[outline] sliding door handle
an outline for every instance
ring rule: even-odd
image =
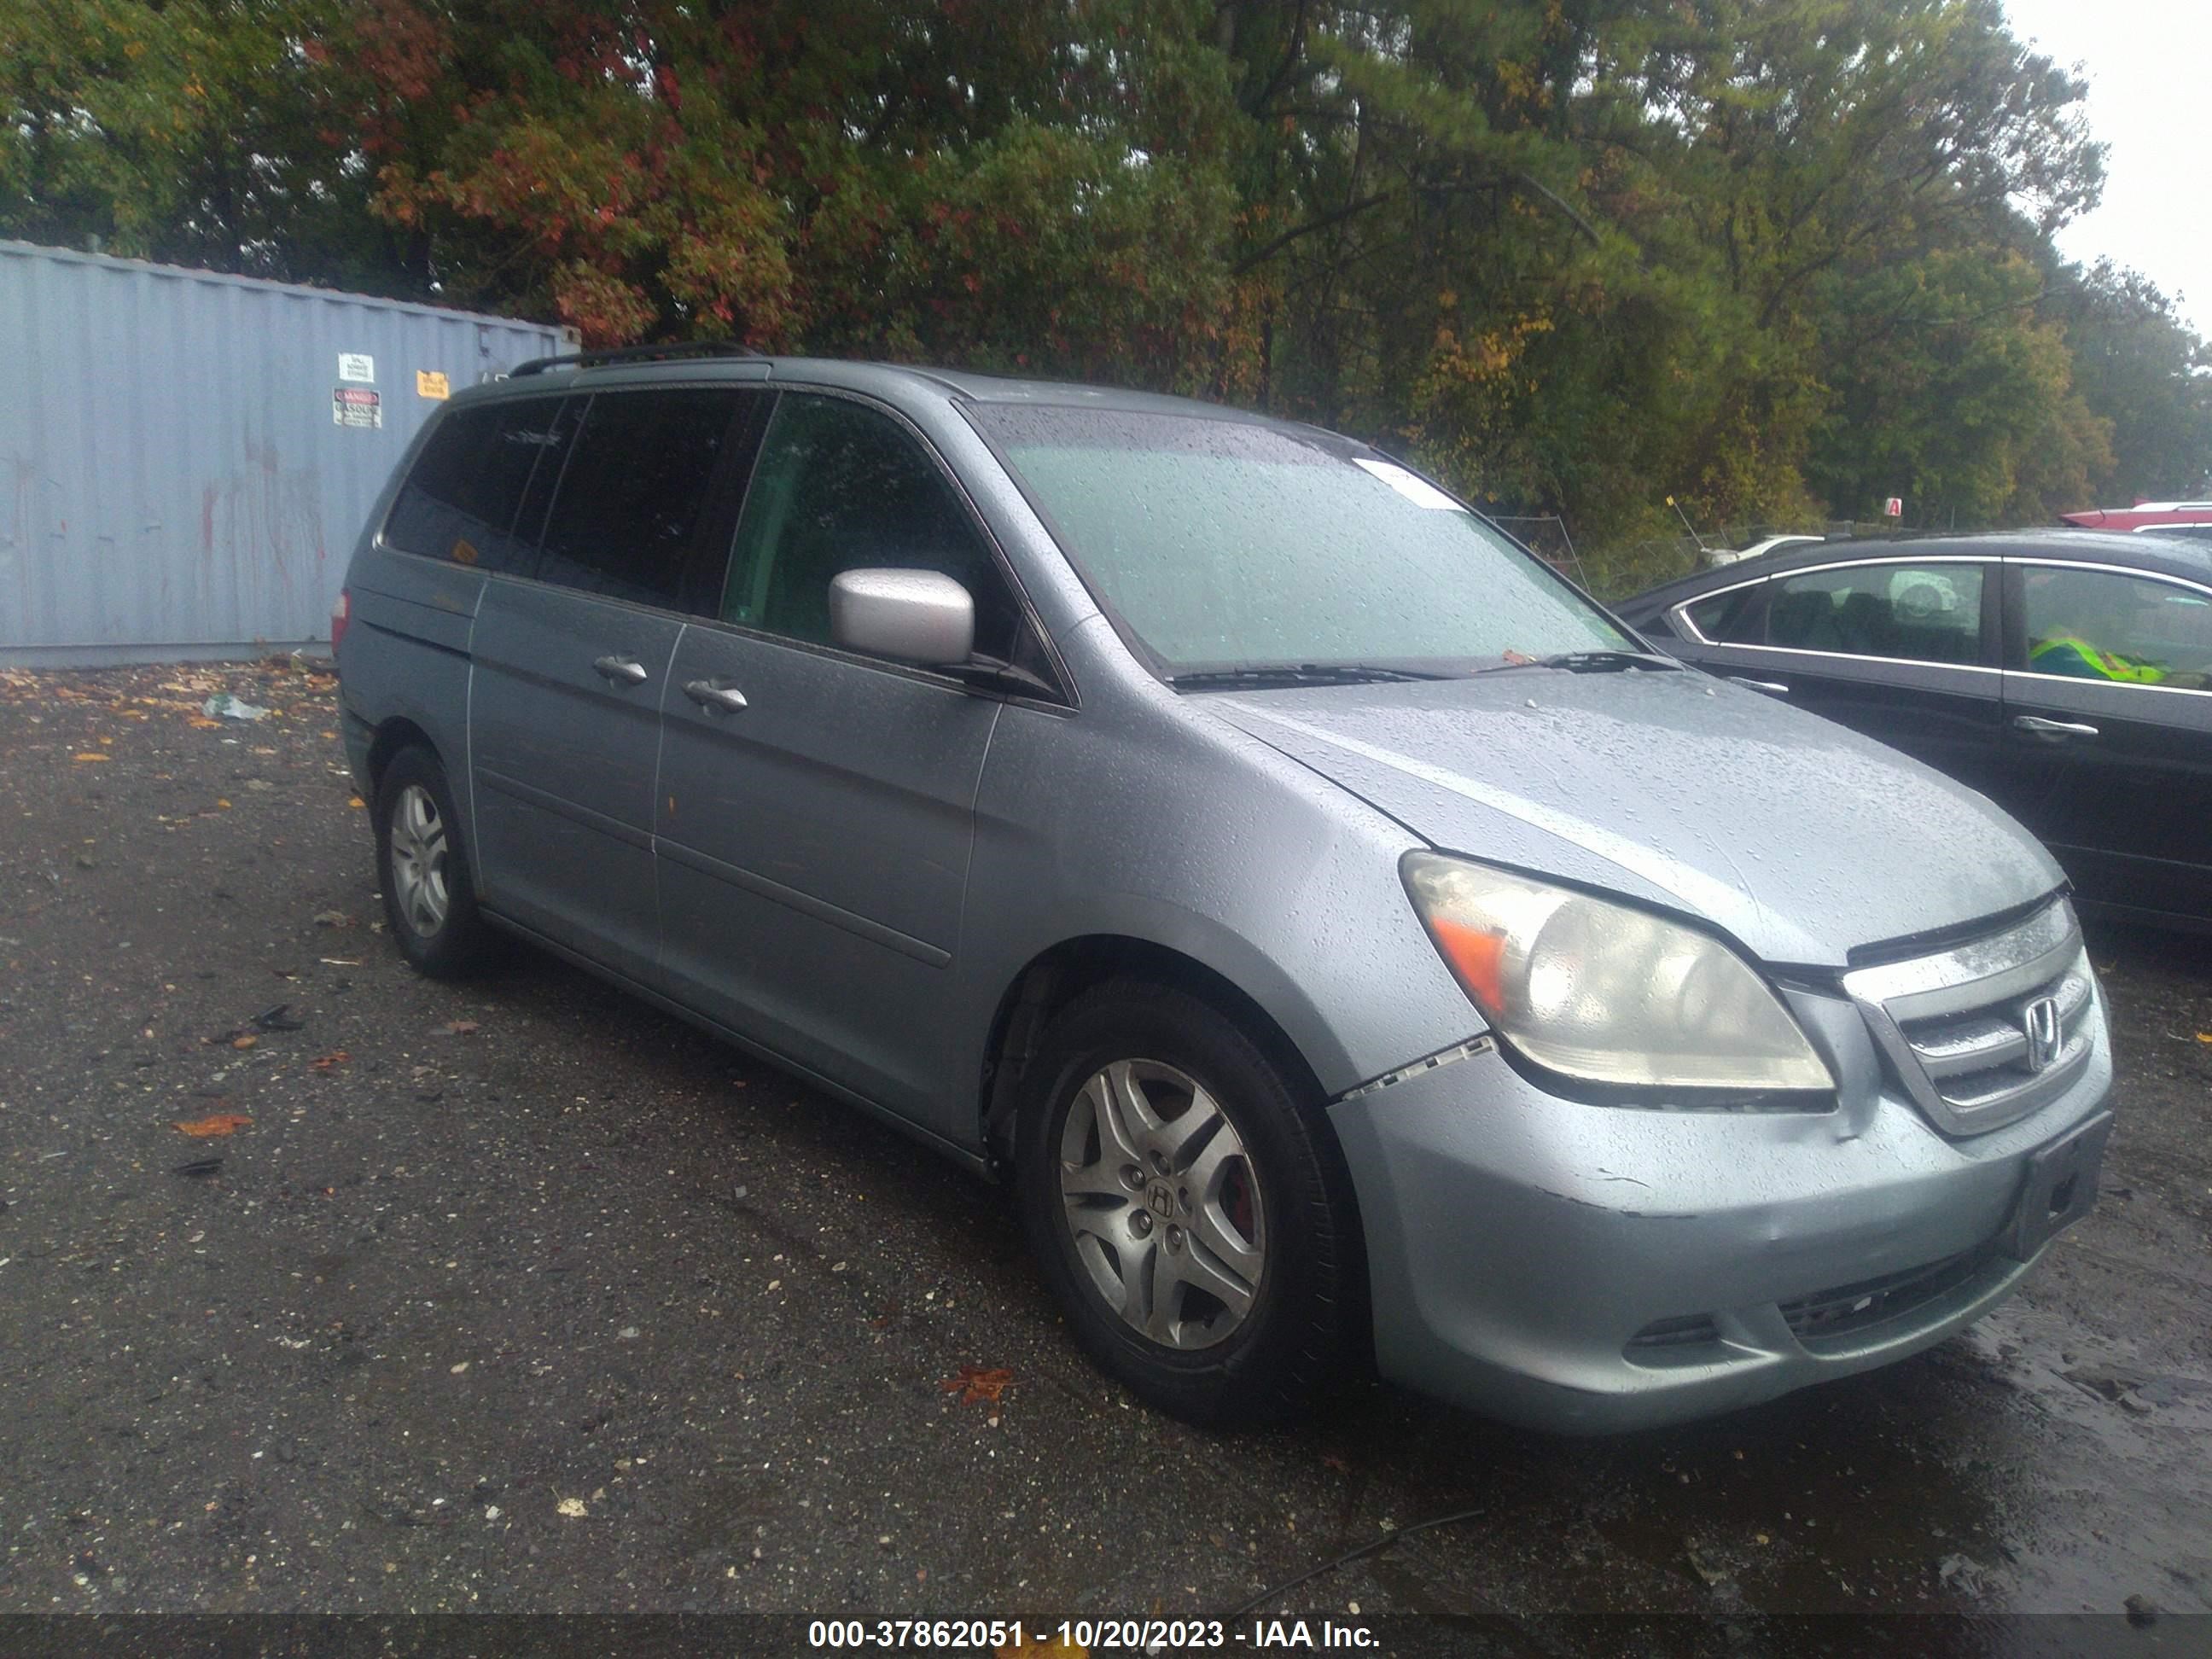
[[[635,685],[644,683],[649,677],[648,672],[640,661],[612,654],[597,658],[592,665],[594,671],[609,682]]]
[[[2023,714],[2014,717],[2012,723],[2016,729],[2051,738],[2072,737],[2094,739],[2100,734],[2098,726],[2086,723],[2058,721],[2038,716]]]

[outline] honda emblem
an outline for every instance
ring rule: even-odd
[[[2030,1073],[2039,1073],[2047,1069],[2058,1054],[2062,1035],[2057,998],[2045,995],[2028,1002],[2022,1012],[2022,1027],[2027,1042],[2026,1065]]]

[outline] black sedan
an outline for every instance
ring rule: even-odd
[[[1990,797],[2045,840],[2068,873],[2083,906],[2138,921],[2212,931],[2212,550],[2179,538],[2063,531],[1800,544],[1663,585],[1615,608],[1649,640],[1682,659],[1856,729],[1925,761]]]

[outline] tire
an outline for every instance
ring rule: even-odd
[[[462,978],[488,965],[498,941],[477,907],[471,869],[456,829],[459,820],[442,767],[431,750],[411,745],[392,757],[378,785],[375,811],[376,866],[389,931],[410,965],[426,976],[440,979]]]
[[[1177,988],[1117,980],[1079,995],[1050,1024],[1031,1066],[1016,1145],[1017,1200],[1031,1246],[1080,1343],[1099,1364],[1151,1405],[1201,1425],[1253,1425],[1296,1419],[1345,1377],[1369,1340],[1364,1260],[1348,1176],[1318,1109],[1247,1034],[1209,1004]]]

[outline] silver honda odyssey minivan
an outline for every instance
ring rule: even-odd
[[[1237,1424],[1285,1416],[1360,1368],[1522,1425],[1601,1431],[1707,1414],[1896,1359],[1941,1340],[2001,1300],[2095,1197],[2112,1075],[2105,1010],[2057,867],[1983,798],[1856,734],[1662,657],[1476,513],[1386,454],[1324,431],[1176,398],[918,369],[672,349],[543,362],[458,395],[430,423],[374,509],[333,624],[349,757],[373,813],[380,884],[398,947],[425,974],[466,972],[496,933],[525,938],[738,1043],[1010,1186],[1042,1268],[1086,1350],[1143,1398],[1193,1419]]]

